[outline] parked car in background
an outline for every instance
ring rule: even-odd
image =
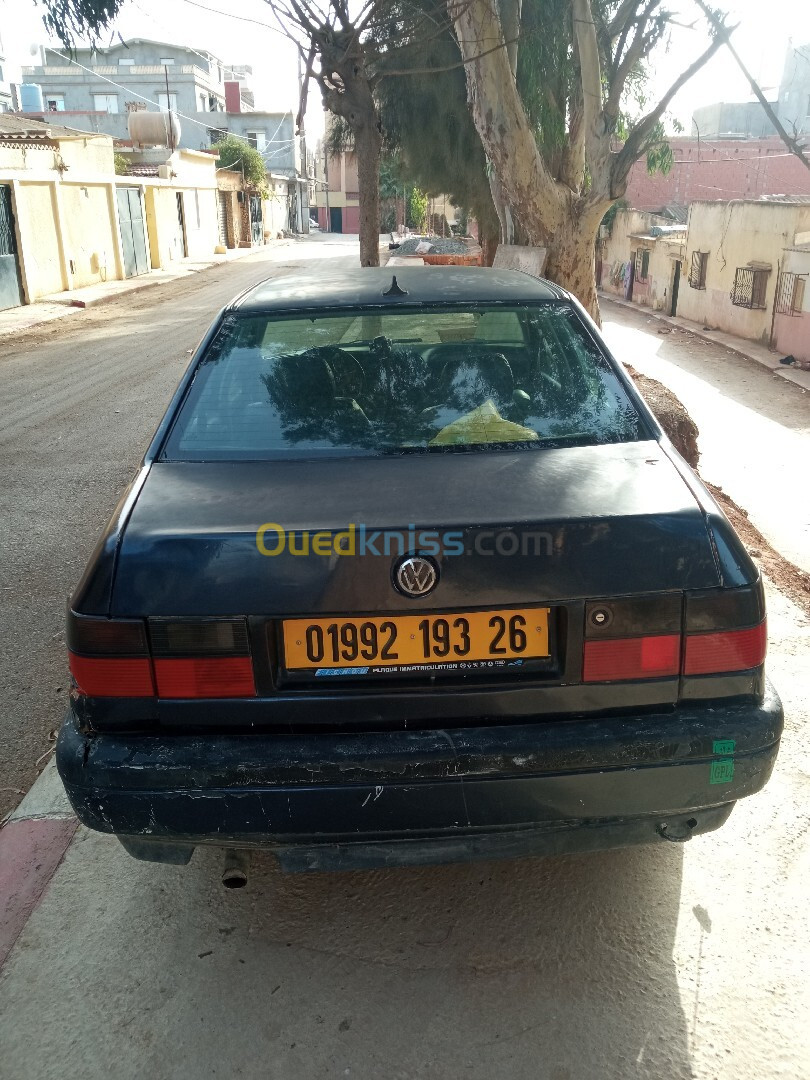
[[[759,573],[711,495],[677,453],[578,302],[554,285],[518,272],[440,267],[323,272],[270,280],[244,293],[218,315],[191,362],[136,476],[125,493],[69,605],[68,644],[74,690],[57,749],[58,769],[81,822],[116,837],[137,858],[185,863],[198,845],[272,850],[286,870],[376,866],[546,853],[685,839],[721,826],[736,803],[767,783],[783,729],[781,703],[765,678],[766,614]]]
[[[310,218],[310,230],[314,230],[319,231],[320,229],[320,225],[316,218]]]

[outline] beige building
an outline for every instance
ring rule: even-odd
[[[620,210],[615,215],[612,224],[600,240],[599,261],[597,267],[599,284],[603,291],[668,314],[676,314],[683,280],[687,226],[673,222],[671,218],[635,210]]]
[[[786,264],[801,263],[801,252],[793,249],[810,240],[810,198],[777,196],[755,201],[699,202],[692,204],[689,215],[687,285],[681,292],[677,313],[693,321],[768,345],[776,344],[777,297],[786,287]]]
[[[189,150],[150,152],[133,161],[130,175],[116,175],[112,137],[39,122],[16,114],[1,114],[0,119],[0,308],[31,302],[50,294],[163,269],[182,259],[211,258],[219,241],[216,165],[213,155]]]
[[[634,210],[618,211],[607,236],[600,238],[600,288],[607,293],[623,297],[641,305],[761,343],[786,356],[810,362],[810,196],[769,196],[761,199],[692,203],[686,231],[655,215]]]

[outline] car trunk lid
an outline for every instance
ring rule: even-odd
[[[154,463],[131,514],[118,554],[111,609],[113,616],[214,616],[239,614],[273,618],[324,613],[444,611],[714,587],[721,584],[705,517],[694,495],[656,441],[517,452],[473,452],[289,462]],[[445,550],[435,554],[440,580],[430,596],[415,600],[401,595],[392,585],[392,565],[401,550],[423,549],[427,530]],[[293,555],[288,541],[277,555],[264,556],[257,545],[257,531],[268,522],[294,536],[293,549],[303,550],[303,533],[351,534],[353,528],[355,555],[329,554]],[[267,549],[277,547],[277,531],[270,530]]]

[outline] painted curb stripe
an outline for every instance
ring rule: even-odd
[[[0,832],[0,969],[4,963],[20,935],[27,921],[37,906],[60,863],[75,833],[78,823],[74,817],[66,818],[39,818],[10,821]]]

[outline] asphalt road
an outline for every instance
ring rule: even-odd
[[[186,868],[136,863],[112,838],[81,829],[3,968],[0,985],[0,1077],[13,1080],[235,1077],[276,1080],[311,1080],[319,1076],[362,1080],[804,1080],[810,1073],[807,906],[810,755],[806,675],[810,661],[810,620],[784,596],[769,590],[770,674],[786,702],[787,727],[775,773],[765,791],[740,803],[723,829],[690,842],[576,856],[418,869],[283,876],[267,855],[257,855],[247,889],[229,893],[219,884],[220,854],[199,850]],[[0,491],[12,565],[5,566],[4,646],[11,649],[1,744],[26,747],[16,774],[24,783],[48,730],[60,719],[63,693],[62,604],[97,533],[133,467],[212,308],[236,288],[271,269],[261,256],[197,279],[185,291],[56,335],[50,343],[0,359],[15,400],[5,411],[17,434],[2,433],[8,483]],[[649,357],[656,352],[655,332],[636,325],[626,348]],[[738,466],[717,458],[718,483]],[[731,370],[725,397],[736,393]],[[740,449],[752,459],[759,446]]]
[[[327,259],[354,265],[356,238],[319,237],[307,242],[275,247],[187,278],[143,291],[20,334],[13,340],[0,343],[0,646],[0,680],[5,704],[0,713],[0,818],[18,802],[37,775],[36,760],[50,748],[49,736],[62,721],[68,689],[64,637],[65,604],[126,483],[132,476],[192,352],[219,307],[254,282]]]

